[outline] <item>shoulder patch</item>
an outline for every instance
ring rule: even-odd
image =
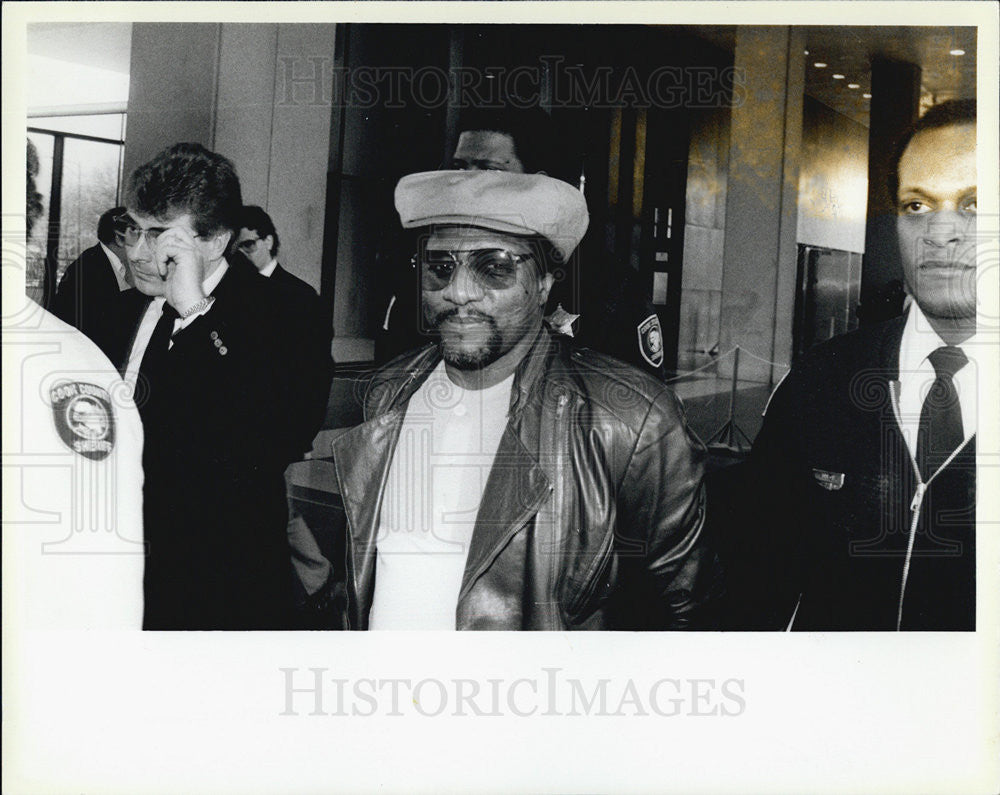
[[[106,389],[90,383],[73,381],[63,381],[50,388],[50,401],[55,426],[59,436],[69,449],[91,460],[103,460],[113,451],[115,439],[115,422],[110,397]]]
[[[660,367],[664,360],[662,332],[658,316],[654,313],[648,316],[637,325],[637,331],[639,350],[643,358],[653,367]]]

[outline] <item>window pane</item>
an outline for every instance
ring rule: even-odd
[[[49,135],[30,133],[26,136],[35,146],[39,162],[39,172],[35,178],[35,188],[41,195],[42,213],[35,221],[32,233],[27,242],[26,277],[26,288],[28,295],[40,302],[44,276],[44,263],[47,244],[47,239],[54,139]]]
[[[83,250],[97,243],[96,229],[100,215],[116,205],[121,146],[67,138],[65,142],[62,190],[62,210],[59,251],[59,271],[60,279],[67,265],[78,257]]]
[[[113,114],[45,117],[32,117],[28,119],[28,126],[41,129],[95,136],[118,140],[124,140],[124,113]]]

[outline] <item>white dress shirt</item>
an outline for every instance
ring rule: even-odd
[[[129,356],[124,379],[134,387],[143,357],[156,325],[160,319],[165,301],[165,297],[156,297],[151,302],[141,320]],[[202,285],[206,297],[212,293],[228,270],[228,265],[225,261],[209,276],[204,279]],[[175,320],[172,335],[189,325],[197,318],[207,313],[213,304],[183,319],[179,318]],[[168,349],[174,344],[171,339]]]
[[[112,266],[113,272],[120,291],[124,291],[128,289],[132,286],[129,282],[127,276],[127,268],[121,261],[115,252],[102,242],[98,242]]]
[[[259,272],[262,276],[266,277],[270,277],[275,270],[278,264],[277,260],[274,258],[272,258],[267,266],[260,270]]]
[[[937,348],[947,345],[933,329],[917,304],[912,302],[903,333],[899,353],[899,413],[903,435],[912,454],[916,456],[917,432],[924,400],[936,377],[934,369],[928,357]],[[978,404],[977,393],[979,375],[975,356],[977,349],[978,333],[956,346],[962,349],[969,361],[953,377],[961,408],[964,435],[966,440],[976,433]]]

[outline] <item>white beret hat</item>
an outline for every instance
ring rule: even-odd
[[[515,235],[541,235],[549,241],[564,260],[574,251],[587,229],[589,220],[585,198],[580,192],[567,183],[543,174],[527,174],[497,171],[424,171],[403,177],[395,188],[395,205],[404,229],[443,224],[469,225]]]

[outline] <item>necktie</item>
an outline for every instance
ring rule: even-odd
[[[149,409],[149,404],[157,398],[157,389],[161,388],[163,371],[166,364],[170,338],[173,331],[174,321],[180,316],[170,304],[165,302],[159,319],[150,338],[139,367],[136,397],[141,416],[145,417]]]
[[[936,377],[923,403],[917,440],[917,460],[922,480],[926,483],[938,468],[964,440],[961,408],[953,377],[968,361],[963,351],[956,346],[944,346],[933,351],[928,357],[935,371]]]

